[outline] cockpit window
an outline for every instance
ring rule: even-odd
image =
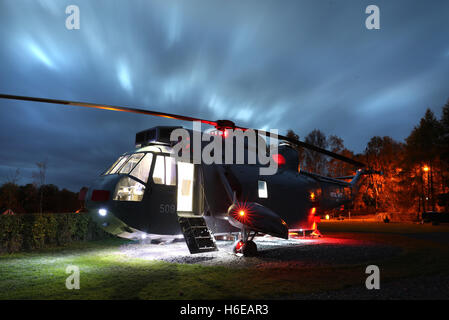
[[[155,155],[151,152],[140,152],[120,157],[103,175],[114,174],[127,174],[139,180],[144,183],[147,183],[150,173],[153,159],[155,156],[155,163],[153,173],[153,181],[157,184],[163,184],[172,186],[176,185],[176,159],[169,156],[160,155]]]
[[[143,158],[131,172],[130,175],[146,183],[147,182],[150,171],[153,155],[152,153],[147,153]]]
[[[137,181],[127,176],[124,176],[117,185],[114,193],[113,200],[124,201],[141,201],[143,198],[145,190],[145,186]]]
[[[121,157],[117,163],[107,174],[113,174],[117,173],[117,172],[129,157],[129,155],[127,155],[122,157]]]
[[[128,174],[142,158],[144,155],[144,153],[135,153],[137,154],[133,154],[129,157],[127,162],[122,167],[119,172],[119,173],[124,174]]]
[[[110,172],[118,163],[123,157],[124,156],[119,157],[112,165],[112,166],[109,167],[103,174],[106,175],[110,173]]]

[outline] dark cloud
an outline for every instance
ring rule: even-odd
[[[39,96],[140,107],[213,119],[230,118],[242,125],[260,128],[276,128],[284,132],[290,127],[303,136],[315,128],[341,136],[350,148],[360,153],[372,135],[388,135],[400,140],[406,137],[428,106],[437,112],[449,96],[449,49],[447,16],[449,9],[448,1],[375,1],[381,10],[381,30],[369,31],[364,27],[365,9],[372,1],[363,1],[176,1],[29,1],[0,1],[0,91],[13,94]],[[129,114],[22,102],[0,101],[0,179],[19,167],[22,171],[22,183],[29,182],[36,162],[48,159],[48,182],[75,190],[88,183],[121,153],[132,149],[136,132],[158,124],[170,125],[176,122]],[[71,4],[77,4],[81,11],[81,29],[70,31],[65,28],[65,7]]]

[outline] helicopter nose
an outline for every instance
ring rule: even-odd
[[[89,189],[87,193],[86,200],[86,205],[90,205],[92,207],[98,207],[103,202],[108,202],[112,200],[114,190],[118,181],[120,177],[115,175],[111,176],[101,176],[96,179],[92,184]]]

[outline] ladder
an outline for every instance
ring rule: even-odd
[[[215,240],[213,236],[210,232],[203,217],[178,217],[178,220],[187,245],[191,254],[214,251],[218,250],[216,246]]]

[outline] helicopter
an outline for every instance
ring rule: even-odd
[[[85,208],[97,223],[108,233],[124,238],[136,240],[147,239],[166,241],[184,238],[191,254],[218,250],[215,238],[221,235],[237,234],[238,238],[233,247],[234,252],[246,256],[257,255],[256,235],[267,235],[287,240],[291,234],[309,232],[314,235],[320,235],[316,225],[320,218],[319,214],[352,202],[363,175],[372,173],[363,163],[299,140],[271,132],[241,127],[229,120],[210,120],[137,108],[4,94],[0,94],[0,98],[72,106],[84,107],[154,116],[209,125],[213,129],[207,135],[226,139],[228,132],[254,130],[258,139],[268,137],[276,139],[278,144],[277,153],[269,156],[277,165],[276,174],[261,176],[259,170],[266,165],[257,161],[253,163],[197,163],[189,156],[185,161],[176,156],[176,143],[173,139],[172,133],[184,127],[178,126],[158,126],[136,133],[134,150],[124,153],[86,188],[79,193]],[[353,165],[357,170],[354,176],[333,178],[301,170],[298,155],[298,148],[303,148],[326,155]],[[245,159],[253,152],[259,152],[262,146],[244,141]],[[195,130],[185,129],[189,135],[188,139],[194,139]],[[194,150],[189,142],[186,152],[191,154]],[[202,141],[198,146],[203,150],[207,145]]]

